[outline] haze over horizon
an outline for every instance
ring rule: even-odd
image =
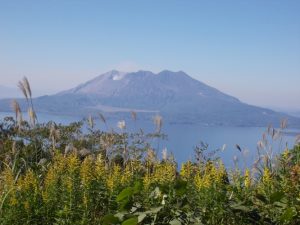
[[[299,100],[300,64],[300,1],[226,1],[204,2],[192,1],[188,3],[181,1],[154,1],[150,2],[132,1],[88,1],[53,1],[46,2],[32,1],[1,1],[0,9],[0,86],[16,87],[16,83],[25,75],[30,79],[34,95],[51,94],[74,87],[112,69],[126,71],[149,70],[155,72],[167,69],[173,71],[183,70],[192,77],[250,104],[278,109],[300,110]]]

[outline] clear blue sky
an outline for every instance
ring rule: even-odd
[[[59,0],[16,1],[12,0],[0,0],[0,85],[13,86],[25,75],[29,78],[34,90],[43,90],[47,93],[53,93],[74,86],[108,70],[118,69],[127,71],[141,69],[157,72],[164,69],[185,71],[193,77],[251,104],[284,108],[300,108],[300,0],[259,0],[193,1],[159,0],[145,1],[141,0],[133,1],[126,0],[114,1],[71,0],[67,1]]]

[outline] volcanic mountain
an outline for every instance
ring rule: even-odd
[[[160,114],[166,119],[171,122],[198,123],[210,125],[253,126],[266,126],[270,123],[277,125],[282,118],[288,118],[291,125],[300,126],[300,119],[293,117],[264,108],[249,105],[242,102],[237,99],[203,83],[191,77],[182,71],[174,72],[166,70],[156,74],[149,71],[142,71],[126,73],[112,70],[74,88],[49,96],[44,96],[34,99],[34,103],[37,111],[51,113],[69,115],[83,115],[94,114],[98,112],[103,112],[111,114],[129,114],[130,111],[136,111],[144,117],[152,118],[154,114]],[[9,109],[9,100],[0,100],[0,111],[5,111]],[[25,100],[19,100],[22,106],[25,107]]]

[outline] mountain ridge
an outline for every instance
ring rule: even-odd
[[[182,96],[191,95],[202,95],[202,97],[209,97],[213,94],[216,97],[232,101],[239,101],[238,99],[223,93],[218,90],[203,83],[189,76],[182,71],[174,72],[168,70],[164,70],[156,74],[150,71],[141,71],[127,73],[113,70],[96,77],[85,83],[79,85],[69,90],[58,93],[58,95],[67,94],[83,94],[96,95],[100,97],[120,95],[125,95],[121,92],[126,92],[126,95],[138,96],[146,93],[144,86],[147,86],[147,90],[151,95],[155,91],[165,92],[164,93],[168,92],[170,95],[174,95],[178,93]],[[183,86],[185,89],[181,90]]]
[[[153,114],[161,114],[172,122],[197,123],[212,125],[247,126],[266,126],[270,123],[274,124],[278,124],[281,118],[288,118],[293,125],[300,127],[300,119],[265,108],[249,105],[202,82],[191,77],[183,71],[173,72],[168,70],[164,70],[156,74],[150,71],[122,72],[116,70],[112,70],[96,77],[71,89],[60,92],[54,95],[35,98],[34,102],[38,111],[50,113],[75,114],[82,115],[95,114],[99,112],[105,112],[116,115],[123,115],[132,110],[139,112],[143,115],[142,117],[152,118]],[[8,103],[2,100],[0,103],[0,108],[7,108]],[[25,107],[25,102],[20,100],[22,107]]]

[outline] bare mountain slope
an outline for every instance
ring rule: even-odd
[[[45,96],[34,99],[36,107],[40,111],[61,114],[84,114],[95,113],[100,111],[118,113],[127,113],[132,110],[140,112],[147,117],[151,117],[155,113],[161,113],[169,120],[173,122],[186,122],[193,123],[197,122],[212,125],[265,126],[269,123],[277,124],[284,117],[289,119],[291,124],[295,126],[300,126],[300,119],[293,117],[267,109],[248,105],[239,101],[238,99],[223,93],[218,90],[192,78],[182,71],[177,72],[165,71],[155,74],[149,71],[141,71],[130,73],[125,73],[114,70],[97,77],[87,82],[69,90],[64,91],[52,96]],[[8,100],[4,101],[0,101],[0,109],[8,109]]]

